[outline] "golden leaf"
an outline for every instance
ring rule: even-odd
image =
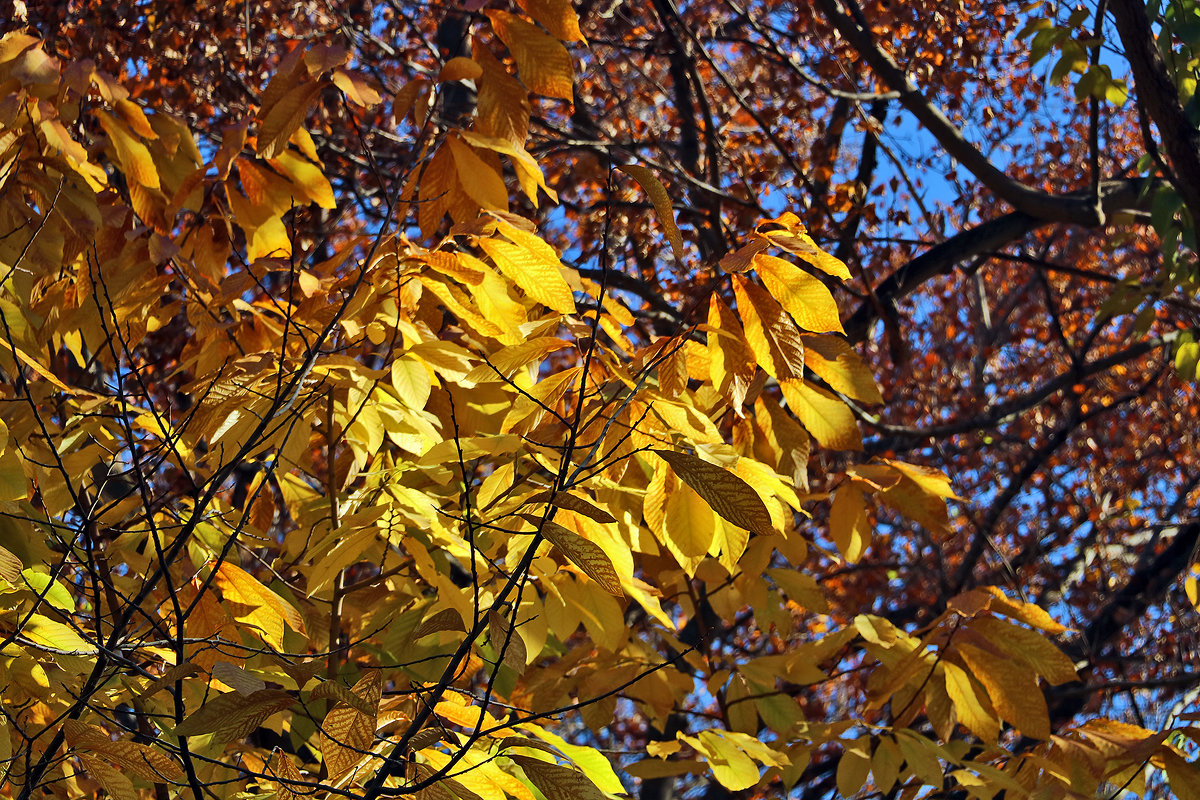
[[[569,101],[573,100],[573,67],[571,58],[565,47],[553,37],[541,31],[534,25],[514,15],[498,10],[487,10],[487,14],[498,36],[510,50],[517,64],[519,76],[532,91],[543,95],[560,98]]]
[[[1048,739],[1050,735],[1049,717],[1046,702],[1033,670],[1008,658],[987,652],[970,644],[958,643],[954,648],[974,677],[982,683],[993,706],[1002,718],[1014,725],[1024,735],[1040,739]]]
[[[296,609],[252,576],[228,562],[224,562],[216,570],[214,581],[226,601],[246,606],[251,610],[238,619],[259,629],[268,643],[277,648],[282,648],[283,624],[300,633],[306,632],[303,618]]]
[[[760,496],[738,476],[727,470],[687,453],[662,450],[653,450],[656,454],[669,464],[677,475],[691,487],[721,517],[741,527],[759,534],[766,535],[774,533],[770,515]]]
[[[421,622],[413,634],[413,638],[417,639],[437,632],[450,630],[457,631],[466,631],[462,617],[457,611],[451,608],[446,608],[434,614]]]
[[[127,177],[141,186],[152,189],[161,188],[157,169],[149,151],[125,126],[121,121],[101,110],[97,110],[96,114],[102,128],[108,137],[116,153],[117,159]]]
[[[753,265],[768,292],[784,307],[801,328],[816,332],[843,331],[837,306],[830,292],[821,281],[788,261],[764,254],[754,256]]]
[[[463,80],[473,80],[480,77],[483,72],[482,67],[471,58],[457,56],[447,61],[440,70],[436,82],[449,82]]]
[[[363,107],[368,107],[378,104],[382,98],[378,91],[365,79],[355,72],[338,68],[332,72],[332,81],[346,96],[351,102]]]
[[[942,664],[947,692],[954,705],[959,721],[971,732],[986,742],[993,743],[997,741],[1000,729],[1000,722],[983,704],[978,696],[967,672],[952,662],[943,660]]]
[[[293,761],[291,756],[276,749],[266,766],[266,772],[276,778],[279,800],[300,800],[308,795],[310,790],[299,785],[307,783]]]
[[[543,254],[506,242],[491,238],[478,239],[478,244],[493,261],[501,272],[533,299],[560,313],[569,314],[575,311],[574,300],[570,289],[557,264],[548,260]]]
[[[508,192],[501,175],[486,163],[465,143],[457,137],[451,136],[446,141],[453,158],[460,185],[468,196],[485,209],[503,211],[508,208]]]
[[[266,112],[261,125],[257,142],[257,152],[261,157],[269,159],[283,152],[293,134],[303,122],[313,101],[324,87],[323,83],[316,81],[308,81],[290,89]]]
[[[739,312],[743,322],[746,339],[760,366],[781,381],[802,378],[804,366],[804,347],[800,332],[779,303],[759,286],[737,274],[732,279]]]
[[[857,563],[870,544],[871,532],[863,492],[851,481],[847,481],[835,491],[831,505],[829,522],[830,535],[842,556],[848,563]]]
[[[780,386],[788,406],[808,431],[823,447],[847,450],[862,450],[861,436],[852,412],[843,402],[828,392],[798,380],[780,380]]]
[[[864,737],[846,742],[835,773],[835,780],[838,791],[843,797],[852,797],[865,787],[871,764],[870,741]]]
[[[290,693],[275,689],[265,689],[247,697],[235,692],[220,695],[212,699],[178,725],[173,734],[179,737],[212,734],[215,742],[230,742],[243,738],[257,728],[271,716],[292,706],[296,701]]]
[[[488,638],[493,648],[497,654],[502,654],[501,660],[503,664],[519,674],[525,670],[527,659],[527,653],[524,641],[520,635],[511,627],[509,620],[493,609],[489,614]]]
[[[138,794],[129,778],[112,766],[95,757],[87,755],[81,755],[80,760],[88,774],[96,780],[104,789],[112,800],[138,800]]]
[[[520,6],[523,11],[543,26],[554,36],[563,41],[584,42],[585,40],[580,31],[577,14],[572,7],[570,0],[518,0]]]
[[[583,772],[551,763],[530,756],[512,755],[512,760],[520,766],[531,783],[549,800],[605,800],[605,796]]]
[[[871,371],[845,340],[835,336],[810,335],[801,336],[805,346],[805,365],[838,392],[866,403],[881,404],[883,400]]]
[[[271,165],[287,178],[295,189],[297,194],[325,209],[335,209],[336,205],[331,186],[319,166],[291,150],[285,150],[276,157],[270,160]]]
[[[1078,675],[1072,660],[1042,634],[990,616],[980,616],[971,621],[970,629],[984,636],[989,642],[1002,650],[1010,656],[1024,661],[1052,685],[1059,685],[1078,680]]]
[[[321,740],[320,749],[331,778],[335,780],[345,775],[363,758],[363,751],[369,751],[373,742],[377,724],[376,719],[382,692],[382,674],[380,670],[372,669],[367,671],[351,690],[371,712],[364,713],[349,705],[338,703],[327,714],[321,726]]]
[[[475,130],[482,135],[506,139],[523,148],[527,136],[531,109],[528,92],[495,57],[479,37],[472,42],[474,60],[481,66],[483,73],[477,81],[477,100]]]
[[[635,178],[650,198],[661,224],[665,230],[677,263],[682,265],[684,257],[684,243],[680,232],[676,224],[672,202],[664,186],[650,169],[637,165],[625,165],[620,168]]]
[[[559,492],[552,494],[548,492],[542,492],[528,499],[527,503],[541,503],[548,502],[552,499],[555,506],[584,516],[601,523],[613,523],[617,520],[608,512],[596,506],[589,500],[567,492]]]
[[[712,508],[689,485],[685,484],[667,496],[666,501],[663,531],[668,542],[686,559],[695,559],[707,554],[716,533],[717,522]]]
[[[552,521],[546,521],[541,530],[542,535],[584,573],[610,594],[620,597],[624,596],[619,577],[609,557],[600,546]]]

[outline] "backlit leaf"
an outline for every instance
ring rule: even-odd
[[[823,447],[846,450],[862,450],[862,440],[853,414],[844,402],[826,391],[797,380],[780,380],[780,386],[788,406],[808,431]]]
[[[769,373],[782,381],[802,377],[804,366],[804,348],[800,332],[779,303],[759,286],[737,274],[732,278],[740,316],[743,322],[746,339],[759,364]]]
[[[1012,724],[1027,736],[1042,739],[1050,738],[1049,716],[1045,699],[1032,669],[1011,659],[988,653],[970,644],[960,643],[955,646],[955,650],[962,658],[974,677],[982,683],[993,705],[1002,718]]]
[[[665,188],[654,173],[647,168],[639,165],[626,165],[620,168],[635,178],[650,198],[660,222],[667,234],[676,262],[683,263],[684,253],[683,239],[675,222],[674,211],[671,200]]]
[[[531,783],[549,800],[605,800],[605,796],[583,772],[551,763],[530,756],[512,755],[512,760],[520,766]]]
[[[236,692],[219,695],[211,699],[195,712],[190,715],[174,729],[173,734],[180,737],[212,734],[214,741],[224,743],[242,739],[275,714],[291,707],[296,701],[292,694],[276,689],[265,689],[246,697]]]
[[[822,282],[788,261],[765,254],[760,254],[754,257],[754,267],[767,290],[787,311],[801,328],[814,332],[842,331],[839,313],[832,295]]]
[[[525,20],[502,11],[488,9],[487,14],[497,34],[509,49],[517,63],[519,77],[533,92],[570,101],[573,95],[573,67],[570,55],[560,42]]]
[[[687,453],[662,450],[653,450],[657,455],[670,464],[675,473],[697,493],[721,517],[743,528],[759,534],[768,535],[774,532],[770,515],[760,496],[738,476],[727,470]]]
[[[601,547],[583,537],[552,521],[546,521],[542,527],[542,535],[584,573],[594,580],[608,593],[617,596],[624,596],[619,576],[614,568],[611,560]]]

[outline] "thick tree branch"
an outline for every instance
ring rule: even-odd
[[[1145,4],[1139,0],[1112,0],[1109,4],[1134,77],[1140,107],[1144,106],[1158,128],[1163,147],[1174,173],[1176,188],[1193,215],[1200,214],[1200,132],[1190,120],[1179,100],[1179,94],[1168,72],[1156,44],[1151,22],[1146,13]]]
[[[1009,213],[961,232],[932,247],[893,273],[874,289],[882,303],[893,304],[932,278],[947,274],[958,264],[966,260],[995,251],[1054,221],[1018,211]],[[1142,189],[1146,181],[1137,179],[1104,182],[1100,187],[1103,211],[1106,217],[1118,212],[1140,209],[1144,201]],[[846,336],[853,344],[863,341],[877,315],[876,307],[865,302],[845,322]],[[1069,197],[1086,198],[1090,193],[1085,190]]]
[[[1011,178],[989,161],[986,156],[970,143],[948,117],[927,98],[888,54],[881,49],[870,32],[838,7],[838,0],[815,0],[815,4],[830,23],[855,49],[887,85],[898,93],[900,103],[913,114],[946,151],[996,195],[1019,211],[1046,222],[1066,222],[1091,226],[1103,224],[1106,215],[1093,196],[1086,194],[1057,195],[1033,189]],[[851,4],[855,0],[841,0]]]

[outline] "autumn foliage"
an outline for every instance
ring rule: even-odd
[[[112,4],[44,5],[0,41],[0,793],[27,798],[426,798],[556,800],[618,796],[1066,797],[1161,792],[1200,798],[1191,715],[1147,722],[1105,694],[1118,649],[1172,581],[1196,603],[1187,526],[1123,561],[1103,555],[1141,501],[1108,496],[1101,510],[1054,480],[1109,491],[1123,465],[1055,471],[1112,434],[1112,413],[1128,413],[1129,461],[1193,463],[1164,440],[1187,423],[1168,415],[1153,431],[1146,414],[1179,388],[1174,370],[1138,365],[1166,351],[1189,380],[1189,251],[1163,265],[1132,227],[1149,216],[1158,242],[1186,241],[1191,199],[1170,189],[1182,155],[1119,173],[1059,193],[1068,159],[1042,165],[1056,180],[1032,181],[1019,157],[1005,174],[959,133],[964,93],[938,112],[908,76],[952,85],[936,30],[913,24],[925,12],[965,20],[966,5],[861,8],[825,0],[791,14],[787,36],[770,36],[774,17],[730,5],[720,22],[657,0],[649,11],[530,0],[434,9],[408,3],[338,9],[267,3],[254,19],[226,6],[163,7],[152,20]],[[980,184],[931,212],[900,158],[886,180],[877,171],[889,102],[898,101]],[[1129,85],[1093,59],[1068,26],[1030,11],[1022,37],[1091,108],[1127,102]],[[987,88],[1000,77],[980,66],[1014,23],[997,11],[955,43]],[[887,250],[918,208],[931,228],[961,227],[917,255],[910,240]],[[1058,272],[1053,259],[1104,251],[1131,271],[1123,284],[1085,260]],[[830,113],[821,131],[766,116],[800,106]],[[1040,500],[1048,525],[1091,524],[1091,539],[1026,528]],[[759,57],[794,70],[751,97]],[[808,65],[786,41],[800,30],[826,44]],[[1181,483],[1165,471],[1136,483],[1150,500]],[[1020,361],[1033,342],[1055,350],[1053,370]],[[1011,100],[1034,80],[1011,63]],[[765,189],[785,175],[800,189],[768,199]],[[1123,213],[1115,245],[1099,235]],[[942,281],[967,261],[962,283]]]

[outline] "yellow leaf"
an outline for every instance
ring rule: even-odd
[[[581,771],[561,766],[529,756],[513,755],[512,760],[520,766],[531,783],[549,800],[606,800],[605,794]]]
[[[802,329],[816,332],[843,331],[837,307],[832,295],[822,282],[788,261],[764,254],[760,254],[754,257],[753,265],[767,290],[788,312]]]
[[[148,149],[126,129],[125,125],[114,117],[101,110],[96,110],[97,118],[116,152],[117,159],[125,173],[131,181],[150,189],[160,189],[160,182],[157,169]]]
[[[88,774],[96,780],[104,789],[112,800],[138,800],[138,794],[129,778],[112,766],[97,758],[89,755],[81,755],[80,760]]]
[[[556,192],[546,184],[544,175],[537,161],[522,147],[518,146],[508,139],[482,135],[471,131],[458,131],[459,136],[474,147],[486,149],[505,155],[509,158],[516,172],[519,184],[524,192],[536,208],[538,204],[538,189],[546,193],[553,201],[557,202],[558,197]]]
[[[842,556],[848,563],[857,563],[871,543],[871,530],[867,514],[863,493],[853,481],[847,481],[835,491],[830,511],[830,535]]]
[[[813,576],[790,568],[769,568],[766,573],[784,592],[790,599],[810,611],[821,614],[828,613],[829,609],[827,598],[821,587]]]
[[[552,262],[542,253],[492,238],[477,239],[478,244],[492,260],[500,271],[533,299],[560,313],[569,314],[575,311],[574,300],[570,289],[560,270],[556,259]]]
[[[538,29],[535,25],[506,12],[488,9],[487,14],[497,34],[511,52],[517,64],[519,76],[532,91],[543,95],[560,98],[569,101],[573,100],[573,67],[571,58],[565,47],[556,39]]]
[[[746,339],[760,366],[781,381],[802,378],[804,365],[804,348],[800,332],[777,301],[759,286],[736,274],[732,278],[740,316],[744,324]]]
[[[778,218],[766,221],[757,226],[755,232],[771,243],[797,256],[830,275],[845,280],[851,279],[850,273],[844,263],[821,250],[806,232],[798,217],[793,212],[786,212]]]
[[[520,6],[523,11],[543,26],[554,36],[563,41],[581,42],[585,41],[578,24],[578,17],[569,0],[518,0]]]
[[[542,535],[574,564],[610,594],[620,597],[624,595],[619,577],[609,557],[600,546],[554,522],[548,520],[542,527]]]
[[[1162,757],[1164,761],[1170,788],[1174,796],[1183,800],[1200,800],[1200,772],[1194,763],[1189,762],[1172,752],[1165,752]]]
[[[484,162],[469,146],[457,137],[451,137],[446,140],[453,158],[459,182],[468,196],[482,207],[489,210],[505,211],[508,207],[508,192],[501,175]]]
[[[99,754],[127,771],[152,782],[161,782],[165,780],[178,780],[184,776],[183,769],[167,754],[151,747],[124,739],[112,740],[107,732],[95,726],[74,720],[69,720],[63,723],[63,733],[70,746]]]
[[[835,776],[835,780],[838,791],[843,797],[849,798],[859,793],[865,787],[871,764],[870,742],[865,737],[845,743],[843,752],[838,762]]]
[[[486,357],[486,362],[468,373],[464,380],[477,383],[502,377],[506,379],[510,378],[519,370],[539,363],[548,355],[571,346],[568,342],[556,337],[537,337],[506,347]]]
[[[684,257],[684,243],[680,232],[676,224],[672,202],[664,186],[650,169],[636,165],[627,165],[620,168],[635,178],[650,198],[661,224],[665,230],[677,263],[682,265]]]
[[[19,586],[23,565],[20,559],[14,554],[4,547],[0,547],[0,578],[12,585]]]
[[[310,790],[297,784],[304,784],[308,783],[295,765],[290,755],[279,750],[275,750],[272,754],[270,759],[266,766],[266,772],[276,778],[279,800],[302,800]]]
[[[283,627],[285,623],[298,633],[305,633],[304,619],[299,612],[282,598],[244,571],[225,561],[218,568],[214,580],[225,600],[249,607],[250,612],[237,618],[259,629],[267,642],[278,649],[282,648]]]
[[[746,340],[741,326],[732,310],[724,302],[716,292],[710,296],[710,304],[708,316],[707,345],[710,357],[710,373],[714,388],[728,399],[732,407],[739,413],[757,368],[754,354]]]
[[[1019,620],[1032,627],[1040,629],[1051,634],[1063,633],[1069,629],[1052,618],[1044,609],[1034,604],[1011,600],[999,588],[992,586],[982,587],[991,597],[990,608],[994,611]]]
[[[382,98],[376,89],[372,87],[368,81],[358,74],[341,68],[333,70],[332,81],[346,96],[351,102],[363,107],[369,107],[380,103]]]
[[[942,660],[942,664],[947,692],[955,708],[959,721],[971,732],[986,742],[996,743],[1000,730],[1000,722],[984,706],[977,695],[967,672],[950,661]]]
[[[1049,719],[1047,706],[1033,670],[1010,659],[986,652],[970,644],[960,643],[953,648],[961,657],[972,674],[983,684],[994,707],[1002,718],[1014,725],[1024,735],[1040,739],[1048,739],[1050,735]]]
[[[696,558],[706,555],[713,541],[717,525],[713,510],[698,494],[685,484],[667,496],[663,529],[666,538],[684,558]]]
[[[515,671],[519,674],[524,671],[527,661],[527,650],[521,636],[514,631],[506,618],[493,609],[489,614],[488,640],[497,654],[502,654],[501,663]]]
[[[701,754],[705,756],[715,779],[726,788],[732,791],[742,791],[758,783],[760,776],[759,768],[746,752],[723,735],[730,732],[706,730],[700,732],[697,737],[680,735],[680,739],[689,743]]]
[[[180,737],[213,734],[213,741],[222,743],[234,741],[243,738],[256,729],[271,716],[292,706],[296,701],[289,693],[275,689],[266,689],[246,697],[236,692],[220,695],[212,699],[178,725],[173,734]]]
[[[741,527],[759,534],[768,535],[774,533],[770,515],[760,496],[738,476],[727,470],[687,453],[662,450],[653,450],[656,454],[669,464],[677,475],[693,489],[721,517]]]
[[[932,532],[945,533],[949,531],[949,516],[945,501],[941,496],[927,492],[924,488],[906,476],[894,486],[879,494],[878,498],[911,520],[919,523]]]
[[[483,72],[482,67],[472,59],[467,57],[457,56],[447,61],[441,69],[437,78],[437,82],[448,82],[464,80],[473,80],[480,77]]]
[[[402,356],[394,360],[391,369],[391,379],[393,385],[403,402],[411,409],[419,410],[424,408],[432,391],[432,383],[426,367],[416,359],[408,356]]]
[[[802,339],[805,347],[805,365],[838,392],[860,401],[873,404],[881,404],[883,399],[871,372],[846,341],[839,337],[831,336],[803,335]]]
[[[872,756],[871,769],[876,787],[881,792],[886,794],[890,792],[899,774],[900,767],[904,759],[894,739],[884,735],[879,741]]]
[[[925,467],[887,459],[883,461],[917,484],[921,489],[932,495],[948,499],[961,500],[950,487],[950,479],[941,471],[934,468]]]
[[[473,59],[481,66],[483,73],[477,81],[478,88],[475,129],[480,134],[508,140],[523,148],[527,134],[531,108],[528,93],[521,85],[495,57],[479,37],[473,40]]]
[[[350,59],[351,53],[346,47],[336,44],[318,44],[313,46],[305,53],[303,58],[305,67],[310,77],[314,77],[344,64]]]
[[[613,523],[617,520],[608,512],[594,505],[590,500],[571,493],[560,491],[552,495],[548,492],[540,493],[531,498],[526,502],[535,504],[548,502],[552,499],[555,506],[584,516],[601,523]]]
[[[271,165],[288,178],[291,184],[298,190],[296,193],[315,203],[321,208],[332,209],[337,207],[330,184],[319,167],[294,151],[284,150],[277,157],[270,160]]]
[[[290,89],[268,110],[262,120],[257,143],[257,152],[261,157],[269,159],[283,152],[294,132],[300,127],[307,115],[312,103],[324,87],[324,83],[317,81],[308,81]]]
[[[95,655],[99,650],[80,636],[72,627],[39,614],[32,614],[26,621],[21,630],[22,635],[36,648],[44,648],[51,653],[67,655]]]
[[[788,406],[812,436],[824,447],[833,449],[862,450],[861,436],[852,412],[843,402],[829,392],[809,385],[799,380],[780,380],[780,386]]]
[[[1048,639],[1040,633],[988,616],[979,616],[970,622],[971,630],[979,633],[1010,656],[1024,661],[1053,686],[1078,680],[1078,675],[1072,661]]]
[[[917,733],[907,729],[896,730],[896,742],[907,763],[907,770],[929,786],[942,786],[943,773],[935,743]]]

